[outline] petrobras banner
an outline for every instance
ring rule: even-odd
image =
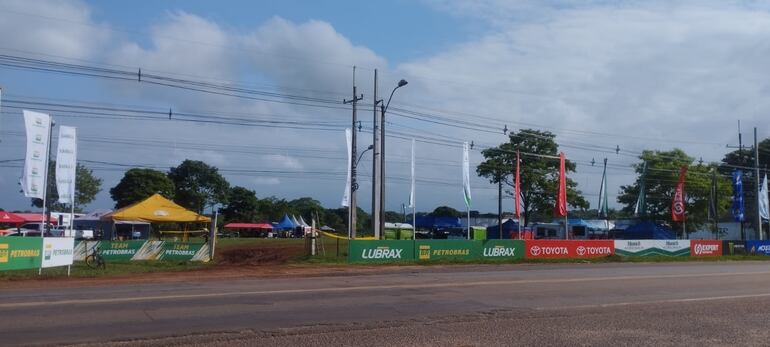
[[[706,257],[721,256],[723,252],[722,247],[723,242],[720,240],[690,240],[690,255],[694,257]]]
[[[84,261],[87,256],[97,251],[107,262],[114,261],[132,261],[155,260],[178,261],[201,261],[205,262],[209,261],[209,249],[208,244],[202,243],[188,243],[153,240],[132,240],[130,241],[82,241],[76,244],[74,250],[74,260],[80,261]]]
[[[376,262],[388,262],[411,261],[415,259],[414,254],[414,241],[408,240],[351,240],[349,243],[349,254],[348,258],[349,262],[357,263]]]
[[[74,238],[65,237],[57,238],[47,238],[43,238],[43,248],[42,267],[45,268],[51,267],[72,265],[74,257]]]
[[[354,160],[352,157],[352,134],[350,128],[346,128],[345,131],[347,146],[347,156],[348,160],[347,173],[346,183],[343,196],[341,203],[341,206],[346,207],[350,206],[351,187],[352,165],[352,160]]]
[[[37,237],[24,238],[20,237],[0,237],[0,271],[9,270],[28,269],[39,268],[41,264],[41,251],[42,245],[41,238]]]
[[[691,254],[690,247],[691,243],[690,240],[614,240],[615,254],[622,256],[687,256]]]
[[[77,147],[76,128],[62,125],[59,129],[59,136],[57,152],[55,173],[57,190],[60,203],[67,204],[73,204],[74,200],[76,180]]]
[[[583,258],[604,257],[616,254],[613,240],[525,240],[526,251],[525,258]]]
[[[418,261],[449,260],[460,260],[464,261],[473,260],[478,260],[481,255],[482,241],[458,240],[415,240],[415,251]]]
[[[48,159],[49,137],[51,122],[51,116],[38,112],[23,110],[25,122],[26,136],[26,153],[24,169],[21,179],[21,184],[25,197],[44,199],[44,189],[46,182],[46,177]]]

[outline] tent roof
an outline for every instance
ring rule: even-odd
[[[97,209],[83,216],[74,218],[78,221],[97,221],[101,220],[101,217],[112,212],[112,210],[104,209]]]
[[[277,224],[275,226],[276,228],[283,229],[292,229],[296,226],[295,225],[291,220],[288,215],[289,214],[285,214],[281,221]]]
[[[24,223],[39,223],[43,221],[44,219],[43,215],[39,213],[16,213],[16,215],[24,219]],[[55,225],[58,224],[58,219],[53,217],[50,217],[49,222],[50,223]]]
[[[15,224],[20,224],[25,222],[25,219],[15,214],[9,212],[1,211],[0,212],[0,223]]]
[[[210,218],[198,214],[182,207],[172,201],[165,198],[159,194],[155,194],[146,199],[110,213],[103,216],[102,219],[118,221],[138,221],[154,223],[167,222],[210,222]]]
[[[226,228],[237,229],[271,229],[274,227],[273,226],[267,223],[229,223],[223,226]]]
[[[305,221],[301,215],[299,218],[300,225],[304,227],[308,227],[311,225],[308,225]]]

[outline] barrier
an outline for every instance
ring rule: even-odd
[[[414,241],[408,240],[351,240],[349,243],[348,261],[355,263],[378,262],[388,262],[409,261],[414,260]]]
[[[604,257],[612,255],[615,251],[613,240],[525,240],[526,258],[585,258]]]
[[[745,247],[746,251],[750,254],[770,255],[770,240],[747,240],[745,243]]]
[[[485,260],[516,260],[524,258],[525,248],[525,242],[522,240],[488,240],[483,242],[481,258]]]
[[[690,256],[697,257],[714,257],[722,255],[722,241],[718,240],[690,240]]]
[[[477,260],[481,258],[482,241],[470,240],[417,240],[415,243],[415,252],[419,261],[446,260],[459,260],[464,261]]]
[[[92,253],[98,247],[100,255],[107,261],[130,261],[153,260],[186,261],[209,261],[209,248],[207,243],[188,243],[165,241],[148,241],[82,241],[75,245],[74,252],[74,260],[80,261],[84,261],[87,255]]]
[[[686,256],[690,255],[690,240],[614,240],[615,254],[625,256]]]
[[[41,265],[42,238],[3,237],[0,241],[0,270],[11,270],[39,268]]]
[[[49,238],[47,237],[43,239],[43,256],[41,262],[41,267],[46,268],[61,266],[73,265],[73,260],[74,238],[69,237],[55,238]]]

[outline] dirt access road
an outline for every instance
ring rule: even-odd
[[[529,264],[410,267],[388,267],[362,273],[314,277],[292,276],[188,279],[184,281],[89,285],[65,288],[0,289],[0,315],[7,318],[0,327],[4,345],[81,344],[91,346],[158,346],[181,345],[210,346],[286,346],[393,345],[416,346],[569,345],[765,345],[770,335],[766,328],[770,298],[770,269],[766,262],[693,262],[645,264]]]

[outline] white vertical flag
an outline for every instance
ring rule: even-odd
[[[762,183],[760,187],[759,196],[759,213],[761,218],[765,220],[770,220],[770,214],[768,198],[768,189],[767,174],[766,174]]]
[[[48,166],[49,148],[48,144],[51,124],[51,117],[47,114],[24,110],[24,115],[27,141],[26,144],[26,153],[24,169],[21,179],[22,189],[26,197],[44,199],[44,189],[46,182],[46,175]]]
[[[350,205],[351,172],[352,166],[352,134],[350,128],[346,128],[345,132],[347,144],[347,156],[348,160],[346,186],[345,185],[344,195],[342,199],[341,205],[345,207],[349,207]]]
[[[415,179],[416,181],[415,174],[415,139],[412,139],[411,148],[411,187],[409,199],[409,208],[415,208]]]
[[[59,136],[57,152],[55,173],[56,177],[56,185],[60,203],[67,204],[74,204],[76,181],[77,149],[77,145],[76,128],[67,126],[61,126],[59,130]]]
[[[470,208],[471,204],[470,176],[469,159],[469,145],[466,141],[463,144],[463,188],[464,200],[467,207]]]

